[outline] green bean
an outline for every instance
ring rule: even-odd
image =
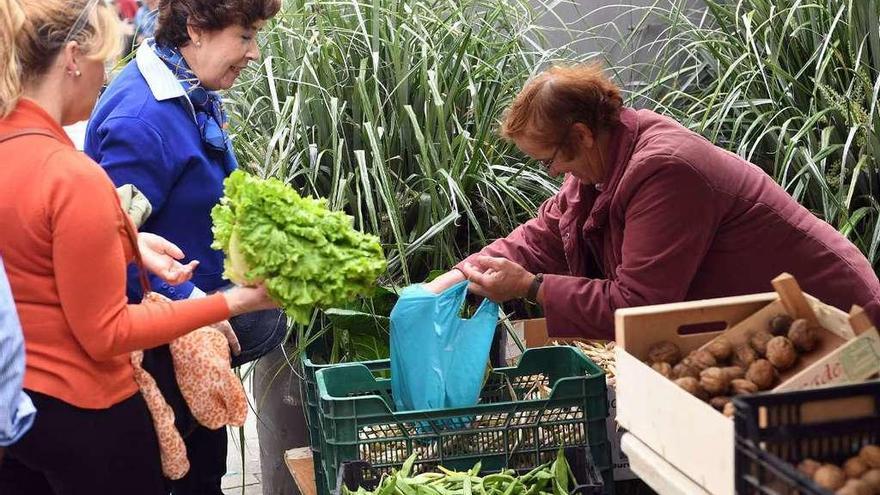
[[[490,474],[483,478],[483,484],[490,483],[495,483],[500,481],[503,482],[513,482],[517,479],[508,474],[504,474],[498,473],[500,474]]]
[[[547,469],[551,463],[544,463],[530,471],[524,475],[519,478],[524,482],[529,482],[537,473]]]
[[[399,474],[404,477],[409,477],[412,471],[412,468],[417,457],[417,454],[414,453],[408,457],[404,462],[400,470],[399,469]]]
[[[417,488],[417,492],[421,495],[441,495],[439,491],[434,487],[426,485],[418,485]]]
[[[542,491],[551,478],[545,478],[539,477],[538,481],[526,492],[526,495],[536,495]]]
[[[402,467],[390,475],[384,475],[376,489],[370,492],[361,488],[355,491],[344,488],[343,495],[569,495],[569,488],[577,485],[574,476],[562,450],[559,450],[555,461],[542,464],[521,476],[516,476],[513,470],[505,469],[498,473],[479,476],[481,469],[480,462],[467,471],[454,471],[441,467],[437,468],[439,472],[411,474],[416,460],[414,456],[409,457]]]
[[[412,488],[405,482],[403,478],[399,478],[395,480],[395,489],[400,492],[400,495],[416,495],[416,491]]]
[[[524,485],[517,480],[512,481],[503,493],[503,495],[513,495],[514,491],[518,488],[522,489]]]
[[[568,479],[570,468],[561,448],[560,450],[555,461],[554,461],[552,470],[555,477],[556,484],[555,485],[555,491],[557,495],[568,495]]]
[[[440,470],[440,471],[448,476],[453,476],[457,475],[462,476],[468,475],[468,473],[463,473],[447,469],[442,466],[438,466],[438,470]]]
[[[395,484],[393,481],[393,477],[383,479],[384,482],[380,485],[377,495],[390,495],[393,493]]]
[[[422,473],[410,479],[414,481],[418,484],[425,484],[437,480],[442,480],[444,477],[444,475],[440,473],[430,472]]]

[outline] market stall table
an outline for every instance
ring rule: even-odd
[[[703,489],[657,454],[637,438],[629,433],[624,433],[621,438],[621,449],[629,459],[629,468],[646,484],[653,490],[662,495],[708,495],[708,492]]]

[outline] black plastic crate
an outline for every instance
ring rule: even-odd
[[[805,458],[838,464],[857,454],[860,448],[869,444],[880,444],[880,380],[859,384],[780,393],[767,393],[734,398],[736,435],[735,470],[736,493],[741,494],[829,494],[797,469],[796,465]]]
[[[594,462],[589,448],[565,448],[565,455],[577,483],[570,492],[571,495],[600,495],[604,493],[604,484],[602,475]],[[352,461],[343,463],[340,467],[335,488],[332,495],[342,495],[344,486],[354,492],[359,486],[369,490],[374,490],[380,482],[384,471],[375,470],[368,461]],[[521,475],[527,473],[532,469],[523,468],[516,471]],[[482,475],[491,474],[491,471],[479,473]]]

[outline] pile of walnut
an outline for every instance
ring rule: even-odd
[[[778,315],[770,320],[768,330],[757,330],[750,335],[747,343],[735,346],[724,336],[715,339],[702,349],[691,352],[688,356],[681,358],[681,350],[674,344],[665,340],[654,345],[648,350],[648,362],[653,369],[665,376],[696,397],[708,402],[726,416],[732,416],[734,412],[731,397],[770,389],[775,386],[780,373],[794,366],[800,353],[811,352],[819,342],[818,330],[803,319],[793,320],[787,315]]]
[[[821,487],[838,495],[880,495],[880,446],[874,445],[867,445],[862,448],[858,455],[847,460],[842,467],[832,464],[824,464],[812,459],[806,459],[798,465],[798,469],[809,477]]]

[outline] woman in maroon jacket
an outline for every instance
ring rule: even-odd
[[[757,166],[718,147],[674,121],[650,111],[623,107],[619,89],[594,65],[549,69],[528,83],[508,109],[500,133],[548,169],[551,175],[567,174],[560,191],[541,206],[538,216],[471,256],[426,287],[436,292],[468,277],[473,292],[499,302],[524,297],[542,304],[550,335],[614,339],[613,314],[619,308],[772,291],[770,281],[784,271],[793,274],[805,291],[845,311],[853,304],[864,305],[877,318],[880,283],[869,262],[850,241],[800,205]]]

